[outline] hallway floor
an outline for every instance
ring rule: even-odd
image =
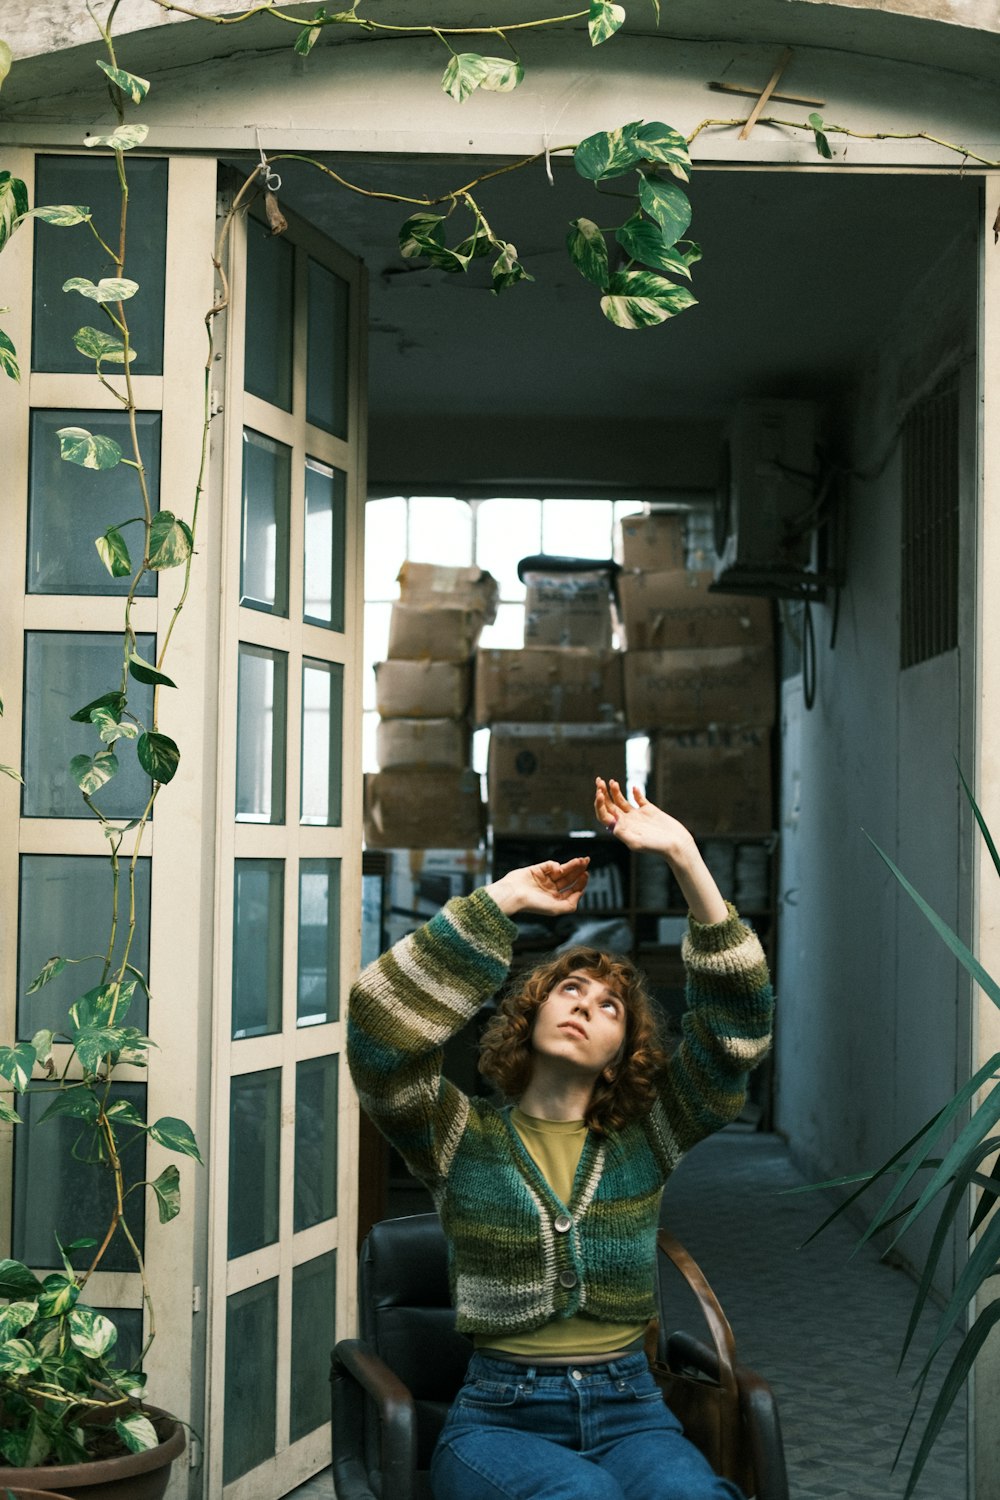
[[[667,1187],[663,1218],[702,1265],[733,1326],[740,1358],[766,1376],[778,1398],[793,1500],[884,1500],[903,1495],[915,1446],[911,1440],[895,1474],[890,1467],[910,1413],[912,1372],[919,1364],[912,1356],[900,1378],[894,1374],[916,1287],[907,1274],[883,1264],[869,1245],[850,1260],[857,1235],[845,1221],[836,1221],[806,1248],[798,1248],[829,1212],[830,1201],[820,1193],[786,1195],[803,1181],[780,1138],[736,1129],[704,1142],[684,1160]],[[966,1500],[965,1402],[959,1399],[928,1461],[913,1500]],[[926,1348],[933,1320],[929,1316],[914,1340],[917,1352]],[[681,1311],[676,1322],[695,1331],[699,1314],[692,1298],[693,1315]],[[943,1353],[952,1356],[960,1341],[957,1335]]]
[[[664,1219],[702,1265],[733,1326],[740,1358],[766,1375],[779,1400],[792,1500],[892,1500],[903,1495],[913,1446],[894,1474],[891,1465],[909,1415],[911,1375],[895,1376],[898,1353],[915,1286],[903,1272],[883,1265],[869,1246],[850,1260],[856,1236],[845,1222],[836,1222],[806,1248],[798,1248],[829,1211],[824,1195],[785,1193],[803,1182],[780,1138],[734,1128],[699,1146],[673,1175],[664,1202]],[[924,1471],[913,1500],[966,1500],[965,1404],[955,1407]],[[667,1322],[703,1335],[697,1304],[678,1279],[677,1311]],[[295,1500],[333,1500],[329,1470],[298,1489]],[[915,1340],[918,1350],[927,1346],[926,1328]]]

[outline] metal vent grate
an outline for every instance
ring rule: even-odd
[[[950,375],[924,400],[917,404],[906,419],[902,434],[901,668],[906,668],[957,647],[957,631],[959,491],[958,439],[958,375]]]

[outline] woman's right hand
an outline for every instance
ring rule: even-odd
[[[588,882],[589,857],[576,857],[564,863],[551,860],[513,870],[484,888],[506,915],[512,916],[519,912],[528,912],[543,915],[561,915],[575,911]]]

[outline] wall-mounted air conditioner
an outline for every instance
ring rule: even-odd
[[[799,596],[816,591],[809,584],[816,581],[816,541],[818,473],[816,450],[817,409],[811,401],[746,398],[737,405],[724,449],[715,506],[715,535],[717,556],[716,586],[723,589]]]

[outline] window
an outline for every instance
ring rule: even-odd
[[[622,517],[642,511],[641,501],[500,497],[469,501],[450,497],[394,497],[369,501],[366,513],[364,727],[364,769],[379,769],[375,748],[377,723],[374,665],[386,657],[392,602],[398,598],[397,576],[404,561],[431,562],[446,566],[480,566],[497,578],[500,599],[495,622],[482,630],[482,647],[519,650],[522,646],[525,588],[516,575],[520,559],[541,553],[599,559],[612,557],[616,525]],[[473,763],[476,770],[485,774],[489,730],[480,730],[474,736]],[[632,766],[644,765],[645,740],[632,754]]]

